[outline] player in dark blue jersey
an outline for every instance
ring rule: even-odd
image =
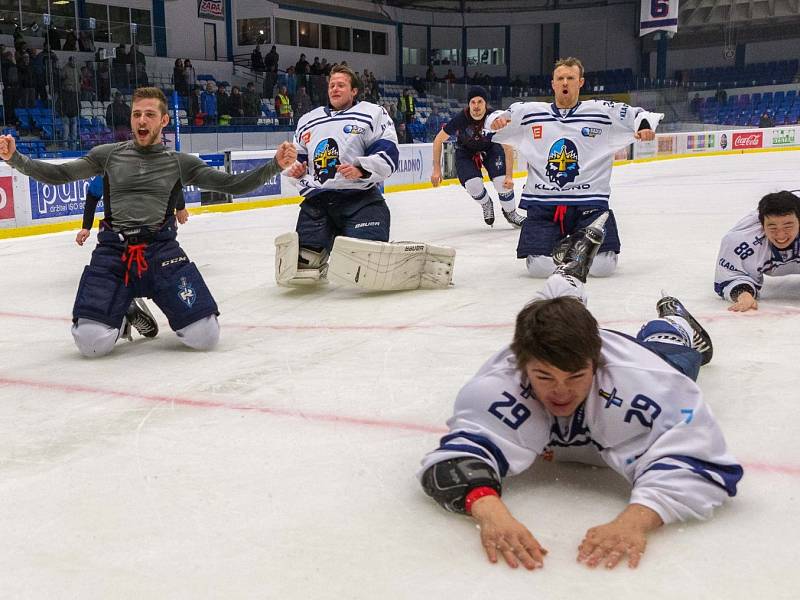
[[[468,106],[449,121],[437,135],[433,143],[433,169],[431,181],[435,188],[442,182],[441,163],[442,145],[451,136],[456,136],[456,170],[460,183],[481,206],[486,224],[492,226],[494,222],[494,211],[492,200],[484,186],[481,168],[485,168],[497,191],[504,217],[513,226],[520,227],[525,218],[516,212],[513,183],[513,149],[490,141],[490,136],[483,131],[486,115],[490,113],[488,106],[488,94],[482,86],[473,86],[469,91]]]

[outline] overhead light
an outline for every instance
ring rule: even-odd
[[[51,3],[55,5],[61,5],[68,4],[73,0],[55,0]]]

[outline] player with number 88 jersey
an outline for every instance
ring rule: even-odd
[[[657,305],[659,318],[645,324],[636,337],[600,328],[586,307],[581,283],[557,273],[547,280],[544,290],[518,315],[513,343],[490,358],[458,393],[448,432],[441,440],[439,447],[424,457],[419,475],[425,492],[450,511],[471,514],[479,524],[482,543],[490,562],[502,557],[510,566],[541,567],[546,551],[525,526],[514,519],[500,497],[502,478],[526,471],[539,456],[609,466],[633,485],[628,506],[612,522],[590,529],[579,548],[578,559],[590,566],[614,567],[627,553],[629,566],[636,567],[643,551],[647,533],[662,524],[696,518],[705,519],[729,496],[733,496],[744,470],[728,452],[720,428],[693,379],[711,354],[710,338],[678,300],[664,297]]]
[[[800,273],[800,198],[788,190],[765,195],[759,203],[758,208],[739,221],[723,238],[716,264],[714,288],[717,294],[732,302],[729,311],[744,312],[758,307],[757,299],[764,281],[764,275],[777,276]]]

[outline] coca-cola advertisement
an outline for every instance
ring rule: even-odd
[[[762,148],[763,144],[763,132],[733,133],[732,149],[743,149]]]

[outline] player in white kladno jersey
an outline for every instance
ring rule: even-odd
[[[589,566],[615,567],[627,554],[629,567],[639,564],[648,532],[664,524],[695,518],[704,519],[729,496],[734,496],[743,470],[727,450],[723,435],[694,378],[713,353],[709,336],[676,298],[664,297],[657,304],[658,319],[646,323],[635,337],[600,328],[585,306],[582,283],[603,236],[595,236],[591,225],[568,250],[565,262],[546,282],[542,293],[518,314],[513,342],[489,359],[458,394],[453,415],[448,421],[449,433],[441,439],[439,447],[424,457],[419,475],[425,492],[450,511],[471,515],[478,522],[482,544],[489,560],[496,563],[499,554],[512,568],[522,564],[530,570],[542,566],[546,550],[500,499],[502,478],[526,471],[539,456],[611,466],[633,486],[628,506],[612,521],[589,529],[578,549],[578,559]]]
[[[520,201],[520,208],[525,209],[527,217],[521,229],[516,256],[525,259],[529,273],[535,277],[546,277],[553,273],[560,259],[565,237],[584,227],[609,207],[611,170],[615,151],[638,140],[654,140],[654,131],[663,115],[625,104],[599,100],[579,101],[580,88],[584,84],[582,63],[574,57],[557,61],[553,74],[552,87],[556,96],[553,103],[541,102],[514,103],[505,111],[497,111],[486,119],[486,128],[495,132],[492,141],[516,147],[528,163],[528,177]],[[589,274],[595,276],[608,276],[614,272],[621,247],[614,216],[612,211],[607,222],[605,240]]]
[[[717,260],[714,286],[716,293],[733,303],[728,310],[742,312],[758,308],[758,299],[764,280],[764,275],[779,276],[790,274],[800,274],[800,198],[788,190],[765,195],[760,201],[757,209],[740,220],[723,238]]]

